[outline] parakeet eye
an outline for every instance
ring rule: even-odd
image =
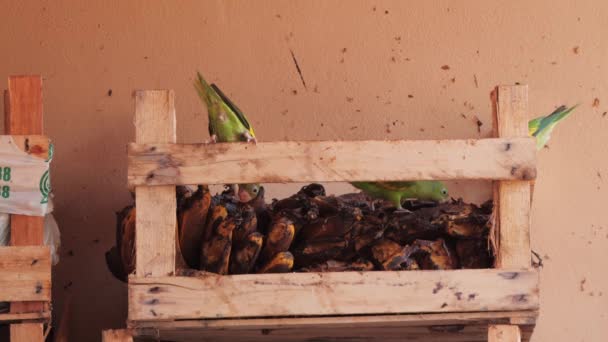
[[[448,190],[444,188],[441,190],[442,195],[447,196],[448,194]]]
[[[253,193],[258,193],[258,190],[260,190],[256,187],[255,187],[252,189]]]

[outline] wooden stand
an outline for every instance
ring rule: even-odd
[[[43,217],[35,217],[19,215],[11,215],[11,247],[0,247],[0,301],[11,301],[9,314],[0,314],[0,323],[13,322],[10,329],[11,341],[43,341],[43,323],[50,321],[51,279],[51,261],[49,248],[43,246]],[[5,109],[5,133],[10,134],[25,152],[46,159],[49,149],[49,139],[39,136],[43,134],[42,93],[42,80],[40,76],[11,76],[9,80],[9,88],[4,97]]]
[[[528,340],[535,323],[539,306],[538,273],[530,268],[529,217],[530,206],[529,181],[536,177],[536,153],[534,140],[526,136],[527,87],[523,86],[497,87],[497,138],[472,140],[408,141],[279,142],[251,144],[175,144],[175,122],[174,95],[172,91],[137,91],[136,96],[136,143],[129,145],[129,186],[136,186],[136,273],[129,278],[129,303],[128,324],[134,335],[179,341],[212,340],[216,341],[247,340],[295,341],[306,340],[345,340],[369,337],[389,341],[400,341],[407,337],[419,341],[511,341]],[[428,271],[314,273],[176,276],[176,185],[273,182],[321,182],[375,180],[417,180],[422,179],[496,179],[496,269]]]

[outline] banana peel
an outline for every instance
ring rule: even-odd
[[[288,251],[293,241],[295,234],[295,227],[293,222],[289,219],[284,217],[280,217],[274,221],[268,232],[266,239],[266,242],[262,250],[260,257],[262,262],[267,262],[272,258],[279,253]]]
[[[457,240],[455,247],[456,252],[459,261],[460,267],[466,269],[472,269],[491,268],[494,263],[493,258],[488,248],[488,243],[487,239],[471,239],[467,240]]]
[[[416,240],[413,245],[419,248],[422,253],[418,253],[416,258],[418,263],[422,269],[435,270],[446,270],[458,268],[458,263],[454,252],[449,248],[444,239],[441,238],[434,241],[422,240]]]
[[[244,205],[239,208],[238,213],[240,219],[240,223],[235,229],[233,233],[233,238],[234,242],[238,244],[246,239],[249,235],[257,230],[257,216],[254,207],[248,205]]]
[[[211,196],[207,187],[200,187],[197,191],[184,200],[182,206],[178,211],[179,242],[182,255],[187,265],[192,268],[198,269],[200,262],[200,249],[203,241],[208,213],[211,203]]]
[[[334,238],[332,239],[309,241],[300,244],[296,247],[292,249],[292,251],[295,257],[296,266],[298,269],[321,263],[331,259],[340,259],[347,250],[348,242],[343,238]]]
[[[371,271],[375,268],[372,262],[364,259],[359,259],[357,260],[348,262],[335,260],[328,260],[325,262],[301,269],[301,271],[308,272],[333,272],[356,271]]]
[[[258,273],[285,273],[289,272],[293,269],[294,263],[294,256],[290,252],[286,251],[287,252],[282,252],[278,253],[262,266],[258,271]]]
[[[245,274],[250,273],[253,269],[257,260],[262,247],[264,238],[262,234],[258,232],[253,232],[233,250],[233,253],[230,259],[230,274]]]
[[[213,235],[209,240],[204,242],[201,251],[200,261],[201,269],[211,272],[224,275],[228,274],[229,268],[230,257],[232,249],[232,233],[237,224],[233,218],[228,218],[221,221],[215,230],[216,234]]]
[[[125,278],[135,271],[135,233],[136,211],[135,206],[126,206],[121,212],[117,213],[117,245],[121,261],[125,273]]]

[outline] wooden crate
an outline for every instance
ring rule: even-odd
[[[243,143],[225,144],[176,144],[174,96],[173,91],[137,91],[135,112],[136,142],[128,146],[128,183],[136,190],[136,273],[129,277],[129,297],[128,324],[135,336],[146,336],[174,341],[223,340],[323,341],[352,340],[479,341],[511,341],[528,340],[539,309],[538,274],[530,265],[529,225],[530,221],[530,181],[536,178],[536,155],[534,139],[527,136],[527,86],[500,86],[494,92],[496,138],[462,140],[384,141],[261,142],[256,145]],[[496,268],[471,270],[266,274],[180,276],[176,266],[176,208],[175,185],[271,182],[320,182],[378,180],[420,180],[484,179],[495,181],[495,227],[492,241],[497,251]]]
[[[0,324],[11,324],[10,329],[11,341],[44,341],[43,324],[50,322],[51,280],[51,256],[49,247],[43,246],[43,217],[11,215],[11,246],[0,247],[0,302],[10,302],[10,313],[0,314]],[[9,88],[4,94],[5,122],[5,133],[11,135],[17,147],[29,154],[44,159],[48,157],[50,144],[49,139],[43,136],[42,107],[42,80],[40,76],[10,76],[8,82]]]

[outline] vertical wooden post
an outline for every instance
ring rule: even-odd
[[[175,270],[177,225],[176,218],[176,201],[175,186],[141,186],[136,188],[136,260],[136,276],[140,277],[151,276],[164,276],[174,274]],[[157,90],[155,91],[137,91],[135,95],[136,100],[135,117],[136,143],[176,143],[176,123],[174,101],[174,92],[170,90]]]
[[[489,327],[488,332],[488,342],[521,342],[521,333],[519,327],[515,325],[494,325]]]
[[[132,335],[130,331],[125,329],[120,329],[122,330],[106,330],[102,331],[102,342],[133,342],[133,338]]]
[[[530,181],[498,181],[498,188],[498,244],[496,268],[518,268],[527,269],[531,267],[530,228]],[[528,137],[528,115],[527,111],[528,99],[528,91],[527,86],[499,86],[498,90],[497,107],[497,128],[499,137]]]
[[[11,324],[10,329],[10,340],[17,342],[40,342],[44,341],[43,328],[43,323],[21,323],[19,324]]]
[[[494,184],[495,193],[494,200],[496,220],[494,236],[496,251],[496,268],[514,268],[529,269],[531,264],[530,229],[530,181],[499,181]],[[498,137],[528,137],[528,90],[527,86],[518,86],[498,86],[494,93],[494,117],[495,130]],[[521,342],[521,334],[518,325],[490,325],[488,332],[488,342]]]
[[[8,80],[8,91],[5,95],[5,133],[13,135],[38,134],[43,134],[42,78],[38,76],[11,76]],[[43,217],[39,217],[19,215],[11,215],[11,245],[16,246],[43,245]],[[11,324],[11,340],[18,341],[43,341],[43,327],[41,323],[26,324]],[[45,311],[45,302],[12,302],[10,306],[11,313],[23,313]]]

